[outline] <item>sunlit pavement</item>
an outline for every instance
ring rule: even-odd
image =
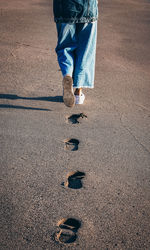
[[[100,250],[107,249],[150,249],[149,233],[150,217],[149,183],[150,151],[150,52],[150,31],[149,27],[150,15],[150,2],[146,0],[103,0],[98,2],[100,6],[98,32],[96,72],[95,86],[94,90],[85,90],[85,104],[76,106],[72,109],[65,107],[62,101],[62,78],[55,53],[56,39],[56,31],[52,13],[52,1],[44,0],[13,0],[9,1],[1,0],[0,5],[0,129],[0,140],[1,192],[1,219],[2,230],[1,235],[1,249],[92,249]]]

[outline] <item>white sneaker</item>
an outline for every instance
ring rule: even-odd
[[[75,95],[75,104],[83,104],[85,99],[85,96],[82,92],[81,95]]]

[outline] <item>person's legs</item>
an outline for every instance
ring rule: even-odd
[[[85,97],[82,93],[82,88],[94,88],[95,60],[96,49],[97,29],[97,22],[93,23],[77,24],[59,23],[57,24],[58,40],[56,51],[58,57],[58,61],[63,75],[64,77],[63,81],[64,93],[64,103],[69,107],[73,106],[75,101],[73,91],[72,84],[75,89],[76,87],[75,94],[77,101],[75,102],[80,104],[84,102]],[[82,100],[80,102],[80,96]]]
[[[76,25],[74,24],[62,23],[58,23],[57,25],[58,39],[56,50],[57,55],[60,68],[64,77],[63,80],[63,99],[66,106],[70,107],[74,106],[75,102],[75,97],[73,91],[73,81],[72,77],[74,69],[74,60],[75,60],[74,56],[75,56],[74,52],[77,46],[76,35],[75,37]]]
[[[78,89],[75,93],[79,93],[81,92],[80,88],[93,88],[94,86],[95,66],[96,48],[97,32],[97,22],[92,22],[94,23],[76,24],[76,34],[78,41],[78,46],[75,52],[76,53],[75,57],[75,61],[73,79],[73,87]]]

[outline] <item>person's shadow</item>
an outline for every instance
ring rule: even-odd
[[[40,97],[22,97],[17,95],[9,94],[0,94],[0,99],[4,99],[15,100],[19,99],[28,100],[35,100],[42,101],[57,102],[61,102],[62,104],[63,100],[63,97],[61,96],[56,96]],[[8,108],[23,109],[36,110],[47,111],[51,111],[50,109],[46,109],[30,107],[21,106],[5,104],[0,104],[0,108]]]

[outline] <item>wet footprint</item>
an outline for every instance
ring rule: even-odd
[[[73,124],[77,124],[80,123],[81,118],[84,119],[82,118],[87,118],[87,116],[83,113],[79,113],[81,114],[74,114],[69,117],[68,116],[68,121]]]
[[[65,143],[65,149],[72,151],[77,151],[78,150],[79,140],[72,138],[73,139],[68,139],[64,141]]]
[[[58,225],[60,229],[60,231],[55,234],[55,240],[60,242],[61,243],[65,243],[65,244],[69,243],[73,243],[77,238],[77,234],[76,234],[78,230],[81,226],[81,222],[79,220],[72,218],[65,218],[61,220],[57,223],[57,227]]]
[[[70,172],[67,176],[67,181],[64,183],[62,183],[63,186],[68,187],[74,189],[79,189],[83,187],[82,182],[81,180],[85,177],[85,173],[83,172],[78,171],[74,172]]]

